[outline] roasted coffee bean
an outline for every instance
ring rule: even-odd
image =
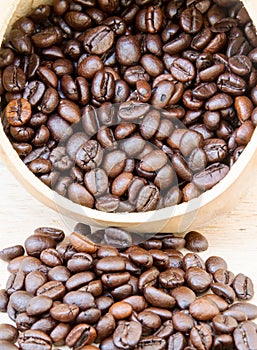
[[[194,231],[189,231],[184,238],[186,242],[185,246],[186,248],[187,249],[193,252],[198,252],[203,251],[208,249],[208,243],[206,239],[203,235],[198,232]]]
[[[210,327],[206,324],[201,324],[192,328],[190,334],[190,340],[193,346],[198,347],[204,347],[207,349],[211,349],[212,343],[212,332]]]
[[[176,349],[180,350],[185,349],[186,344],[186,340],[183,334],[179,332],[177,332],[169,337],[168,342],[168,347],[170,350],[174,350]]]
[[[232,333],[237,326],[238,324],[236,320],[233,317],[229,316],[217,315],[212,319],[214,329],[222,333]]]
[[[212,291],[219,296],[220,296],[223,298],[230,304],[234,302],[236,297],[234,290],[228,285],[223,285],[225,284],[214,282],[211,286]]]
[[[180,18],[180,24],[183,29],[186,33],[193,34],[198,33],[201,29],[203,23],[203,19],[200,11],[195,8],[191,7],[183,11]]]
[[[256,318],[257,312],[257,307],[254,305],[249,303],[245,303],[239,302],[234,304],[228,309],[234,312],[235,311],[239,311],[245,313],[248,319],[251,320]]]
[[[103,151],[100,145],[97,141],[93,140],[88,140],[90,141],[85,142],[78,150],[76,154],[76,164],[82,169],[88,171],[95,168],[100,165],[103,157]]]
[[[40,348],[44,350],[50,350],[52,346],[52,342],[50,337],[48,335],[41,331],[35,330],[28,330],[23,333],[20,336],[18,340],[19,345],[22,350],[25,350],[31,347],[36,347]]]
[[[65,293],[65,287],[62,282],[56,281],[50,281],[41,286],[37,291],[37,296],[43,295],[41,296],[46,296],[54,300],[57,300],[63,297]]]
[[[66,286],[67,290],[75,290],[83,286],[93,280],[95,276],[93,272],[88,271],[86,272],[81,272],[77,273],[69,278],[66,282]]]
[[[129,1],[100,1],[98,10],[94,0],[77,0],[69,5],[66,0],[59,0],[53,6],[43,5],[35,9],[30,16],[19,19],[13,26],[0,54],[0,92],[6,108],[5,115],[10,128],[13,146],[28,167],[46,184],[62,195],[76,203],[108,212],[124,212],[153,210],[187,201],[200,195],[203,191],[211,188],[227,174],[227,152],[237,144],[244,147],[251,138],[256,119],[253,108],[256,104],[254,90],[257,81],[255,71],[257,41],[253,26],[245,9],[233,3],[233,7],[223,12],[224,2],[219,0],[213,4],[211,0],[179,2],[163,6],[139,0],[134,5]],[[70,171],[62,176],[49,168],[49,152],[53,158],[57,144],[61,140],[70,158],[75,159],[76,167],[68,166],[59,170]],[[157,151],[144,141],[148,140],[172,159],[174,174],[169,166],[160,167],[149,153]],[[145,179],[145,186],[138,188],[136,197],[131,201],[131,173]],[[194,133],[182,132],[179,139],[175,119],[181,119]],[[179,191],[173,187],[174,175],[180,176],[184,182]],[[86,176],[91,171],[90,175],[106,173],[98,182]],[[140,121],[139,125],[124,126],[120,121],[129,122]],[[85,143],[91,143],[89,153],[81,149]],[[151,171],[143,164],[151,158]],[[113,149],[111,154],[102,154],[103,149]],[[81,123],[86,134],[82,136],[80,129]],[[235,162],[241,150],[232,157]],[[95,157],[91,158],[93,147],[96,151]],[[123,140],[120,148],[116,140]],[[77,124],[77,128],[71,128],[70,124]],[[173,148],[182,152],[174,154]],[[247,83],[252,90],[248,94]],[[117,108],[112,103],[121,103]],[[130,174],[128,179],[123,172]],[[149,100],[153,107],[150,111]],[[159,108],[165,108],[160,114]],[[171,192],[164,194],[164,189]],[[83,46],[86,52],[82,54]]]
[[[205,321],[212,320],[215,316],[219,314],[219,310],[215,303],[205,298],[200,297],[191,303],[189,307],[190,314],[196,319],[200,321]]]
[[[30,103],[26,100],[22,98],[21,99],[13,100],[7,105],[5,112],[6,118],[9,124],[15,127],[24,125],[26,123],[30,120],[32,114],[31,107]]]
[[[221,163],[214,163],[201,172],[198,173],[193,176],[193,183],[201,190],[206,190],[211,188],[216,184],[221,181],[228,172],[229,170],[228,166],[225,165]]]
[[[167,43],[163,46],[163,51],[169,54],[176,54],[181,52],[189,47],[191,41],[191,37],[189,34],[183,33],[182,33],[175,39]]]
[[[71,291],[64,296],[63,301],[65,304],[74,305],[78,306],[81,311],[83,311],[87,309],[95,306],[94,299],[94,297],[90,293],[83,291]]]
[[[101,317],[96,326],[97,335],[100,340],[106,339],[108,337],[112,335],[115,329],[115,320],[112,314],[110,313],[108,313]]]
[[[3,68],[10,65],[14,62],[14,55],[13,51],[9,48],[1,48],[0,53],[0,68]]]
[[[22,91],[25,85],[26,79],[25,75],[21,68],[16,66],[17,65],[10,65],[4,69],[2,78],[3,86],[7,92],[18,92]]]
[[[6,291],[7,290],[1,289],[0,292],[0,311],[2,312],[6,312],[7,310],[7,305],[9,300],[8,295]]]
[[[175,299],[171,296],[156,288],[151,286],[146,286],[146,287],[144,290],[144,296],[147,301],[153,306],[155,306],[169,309],[174,307],[175,303]]]
[[[176,287],[181,286],[184,282],[184,271],[178,268],[174,267],[160,273],[159,277],[159,281],[162,286],[167,289],[172,289]]]
[[[185,278],[187,282],[187,283],[192,290],[197,293],[201,293],[207,290],[210,286],[212,280],[210,275],[205,271],[200,268],[196,267],[191,267],[186,271]]]
[[[39,257],[42,251],[48,248],[55,248],[56,244],[54,240],[49,236],[42,235],[38,234],[36,234],[28,237],[25,242],[25,246],[27,253],[31,256],[35,257]]]
[[[224,269],[225,270],[227,269],[227,265],[226,261],[222,258],[217,256],[212,256],[207,259],[205,264],[206,266],[206,270],[212,274],[213,274],[220,269]]]
[[[19,245],[15,245],[17,246],[14,246],[2,249],[0,252],[0,257],[3,261],[7,261],[7,262],[17,257],[24,255],[25,250],[24,250],[23,246]]]
[[[221,75],[220,75],[218,79],[217,84],[219,88],[222,92],[227,93],[233,96],[237,96],[242,94],[245,92],[246,88],[246,83],[244,79],[237,75],[233,73],[225,73]]]
[[[141,56],[139,43],[136,38],[135,36],[130,35],[128,36],[121,36],[118,40],[116,44],[116,56],[119,63],[126,66],[133,65],[134,65],[139,62]]]
[[[195,294],[192,290],[187,287],[183,286],[179,286],[171,290],[171,294],[175,299],[178,305],[181,309],[187,309],[192,302],[196,299],[196,295]]]
[[[114,76],[110,73],[105,70],[101,70],[103,71],[98,71],[95,75],[92,82],[91,91],[94,98],[99,102],[103,102],[111,100],[114,94]]]
[[[237,347],[242,346],[239,344],[244,344],[242,345],[246,347],[244,348],[249,348],[253,347],[257,340],[257,337],[255,327],[247,322],[242,322],[244,323],[240,324],[239,325],[234,331],[233,336],[236,348]]]
[[[36,270],[37,271],[33,271],[28,274],[25,279],[25,287],[26,291],[30,293],[35,294],[38,288],[39,288],[47,282],[47,278],[45,274],[43,272]]]
[[[87,324],[81,324],[76,326],[71,330],[66,339],[66,343],[69,347],[73,347],[74,349],[78,349],[85,346],[85,345],[93,343],[96,337],[96,330],[91,326]]]
[[[0,341],[6,341],[11,343],[15,343],[17,341],[18,335],[18,331],[14,326],[7,324],[0,324]]]
[[[193,80],[195,76],[195,69],[191,62],[185,59],[179,58],[172,63],[170,70],[171,68],[171,73],[176,80],[177,78],[177,80],[185,83],[186,82]]]
[[[10,263],[10,267],[14,261],[19,263],[19,265],[15,272],[16,272],[20,269],[21,270],[27,274],[33,271],[38,270],[41,265],[41,261],[38,259],[30,256],[26,257],[26,256],[21,258],[23,259],[19,261],[18,258],[13,259]]]
[[[252,298],[254,292],[253,291],[253,284],[250,278],[242,274],[237,274],[239,275],[236,275],[234,280],[233,281],[233,288],[239,300],[240,299],[246,300]]]
[[[37,316],[49,311],[51,309],[53,302],[49,297],[43,296],[39,296],[32,298],[29,302],[26,307],[26,311],[29,316]]]
[[[232,272],[222,268],[217,270],[213,273],[213,277],[215,281],[216,282],[217,282],[230,285],[232,284],[235,276],[234,275]]]
[[[122,349],[126,349],[130,347],[134,347],[139,342],[142,332],[142,328],[141,324],[133,321],[129,322],[125,322],[120,324],[116,329],[113,335],[113,341],[115,345],[116,346]]]
[[[24,285],[25,275],[26,274],[22,271],[17,271],[17,272],[12,274],[9,278],[6,285],[6,290],[9,295],[10,295],[15,292],[22,289]]]
[[[35,235],[38,235],[50,237],[55,241],[59,243],[60,242],[64,239],[65,235],[63,230],[57,228],[47,227],[38,227],[34,232]]]
[[[236,97],[235,102],[235,108],[237,112],[238,116],[239,119],[242,123],[250,118],[253,110],[254,108],[254,106],[252,102],[248,97],[244,96],[239,96],[241,97]]]

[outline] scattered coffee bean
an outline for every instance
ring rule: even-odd
[[[238,348],[242,342],[251,349],[256,343],[256,325],[250,321],[257,318],[257,306],[240,301],[250,299],[254,296],[253,284],[250,278],[241,273],[235,275],[228,270],[225,260],[217,256],[211,256],[204,262],[196,252],[184,254],[178,249],[189,248],[194,251],[207,249],[208,243],[200,233],[193,231],[188,233],[184,237],[178,237],[171,233],[160,233],[137,246],[138,236],[116,227],[111,227],[93,232],[90,226],[78,223],[70,236],[63,243],[64,231],[49,227],[40,227],[25,241],[27,256],[18,256],[9,262],[10,277],[6,285],[6,290],[0,290],[0,310],[8,313],[9,317],[16,323],[16,327],[6,324],[0,325],[0,347],[9,350],[17,348],[15,344],[18,338],[19,348],[24,350],[31,349],[51,350],[54,346],[65,346],[75,349],[96,350],[95,344],[104,350],[125,349],[184,350],[196,348],[217,349],[221,347]],[[24,254],[23,246],[16,245],[14,250],[15,254],[7,257],[17,256],[17,252]],[[11,246],[7,252],[14,252]],[[95,236],[97,243],[91,241]]]

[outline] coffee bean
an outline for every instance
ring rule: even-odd
[[[81,347],[85,346],[85,345],[93,343],[96,337],[96,333],[95,329],[91,326],[87,324],[81,324],[76,326],[71,330],[66,339],[66,344],[70,347],[74,347],[74,349],[78,349]]]
[[[212,320],[215,316],[219,314],[219,310],[215,303],[212,302],[200,297],[191,303],[189,307],[190,314],[195,318],[200,321],[205,321]]]
[[[27,275],[25,279],[25,287],[26,291],[30,293],[35,294],[37,290],[38,289],[47,282],[47,278],[45,274],[42,272],[37,270],[29,273]]]
[[[29,316],[37,316],[41,315],[46,312],[49,311],[52,306],[53,302],[51,301],[53,300],[48,297],[44,296],[39,296],[32,298],[29,302],[26,307],[26,311]]]
[[[49,27],[37,33],[32,35],[31,40],[32,38],[33,44],[37,47],[42,48],[46,48],[51,46],[57,43],[60,39],[59,34],[60,36],[59,28],[57,27],[51,26],[53,27]]]
[[[1,289],[0,292],[0,311],[2,312],[6,312],[7,310],[8,299],[8,295],[6,291],[7,290]]]
[[[206,270],[212,274],[213,274],[217,271],[221,269],[225,270],[227,269],[227,265],[226,261],[222,258],[217,256],[212,256],[207,259],[205,264],[206,266]]]
[[[105,272],[113,272],[124,271],[125,269],[125,261],[120,257],[106,257],[99,260],[96,265],[97,270]]]
[[[101,341],[112,335],[115,329],[115,320],[112,314],[110,313],[108,313],[101,317],[96,326],[96,329],[98,337]]]
[[[27,252],[30,256],[39,257],[42,251],[48,248],[55,248],[56,244],[53,239],[49,236],[33,235],[27,238],[25,242],[25,247]]]
[[[3,261],[7,261],[7,262],[17,257],[24,255],[24,250],[23,246],[19,245],[15,245],[17,246],[14,246],[2,249],[0,252],[0,257]]]
[[[2,349],[5,350],[16,350],[19,348],[10,342],[5,340],[1,340],[0,343]]]
[[[181,52],[186,49],[187,49],[190,44],[191,40],[191,36],[189,34],[183,33],[182,33],[175,39],[165,44],[163,47],[164,52],[171,54],[176,54]]]
[[[64,296],[65,292],[65,287],[62,282],[56,281],[50,281],[41,286],[37,291],[37,296],[45,296],[50,298],[53,300],[57,300]]]
[[[254,319],[256,318],[257,310],[256,306],[252,304],[248,303],[243,303],[239,302],[234,304],[228,309],[234,312],[235,311],[240,311],[246,314],[246,315],[249,320]]]
[[[201,28],[203,23],[203,19],[200,11],[192,7],[193,8],[189,8],[183,11],[180,18],[180,24],[183,29],[186,33],[193,34],[194,34],[200,31]]]
[[[257,338],[255,328],[250,324],[246,322],[244,322],[238,326],[235,330],[233,334],[235,344],[237,347],[240,346],[240,342],[241,343],[245,344],[245,347],[251,348],[256,342]]]
[[[139,342],[142,332],[142,327],[139,323],[132,321],[130,322],[125,322],[117,327],[113,335],[113,341],[115,345],[116,346],[122,349],[125,349],[130,347],[134,347]]]
[[[196,295],[195,294],[192,290],[187,287],[181,286],[180,286],[171,290],[171,294],[175,299],[178,305],[181,309],[187,309],[192,302],[196,299]]]
[[[127,212],[159,209],[198,197],[203,191],[212,187],[227,174],[227,155],[235,143],[241,148],[233,156],[233,164],[252,136],[256,119],[254,114],[256,77],[255,70],[257,40],[252,23],[245,9],[234,3],[224,12],[224,2],[220,0],[214,3],[210,0],[180,2],[175,4],[152,4],[147,0],[139,0],[134,4],[129,0],[111,2],[107,0],[100,1],[98,10],[94,0],[77,0],[69,5],[66,0],[58,0],[53,6],[43,5],[35,9],[31,14],[16,21],[10,31],[8,38],[0,51],[0,92],[3,98],[8,131],[14,148],[27,166],[45,183],[61,195],[67,197],[76,203],[107,212]],[[153,196],[154,200],[148,206],[131,199],[130,182],[126,182],[120,191],[116,188],[123,178],[123,171],[145,179],[145,189],[137,189],[137,198]],[[157,147],[172,159],[173,170],[168,166],[151,165],[153,171],[145,169],[144,160],[149,158],[149,153],[157,152],[146,140]],[[207,184],[198,184],[202,171],[206,175],[216,162],[220,162],[213,181],[207,176]],[[103,173],[104,182],[89,185],[87,175],[91,170],[90,175]],[[68,162],[57,162],[57,170],[50,169],[49,153],[52,161],[55,152]],[[86,142],[96,150],[95,158],[81,150]],[[185,182],[178,188],[172,188],[175,174]],[[69,158],[75,159],[76,166],[70,166],[71,162],[64,154],[66,148]],[[176,125],[179,118],[191,131]],[[154,184],[160,191],[148,190]],[[106,149],[117,153],[102,154]],[[123,125],[137,120],[139,124]],[[69,172],[61,177],[60,170]],[[143,161],[142,168],[135,158]],[[81,125],[85,133],[82,137]],[[63,145],[57,145],[62,139]],[[122,140],[120,146],[116,140]]]
[[[17,65],[10,65],[4,69],[3,74],[2,81],[3,79],[3,86],[7,92],[18,92],[22,91],[25,85],[26,79],[26,77],[24,73],[21,68],[16,66]]]
[[[5,112],[6,118],[9,124],[13,126],[21,126],[28,122],[30,120],[32,112],[31,111],[31,106],[29,102],[22,98],[21,99],[13,100],[7,105]]]
[[[0,324],[0,341],[7,341],[11,343],[15,343],[17,341],[18,335],[18,331],[14,326],[7,324]]]
[[[212,321],[215,329],[216,330],[222,333],[232,333],[237,326],[238,324],[236,320],[233,317],[229,316],[218,315],[214,317]]]
[[[90,293],[83,291],[71,291],[64,296],[63,302],[66,304],[72,305],[76,305],[82,311],[83,311],[95,306],[94,299],[94,297]]]
[[[235,97],[235,108],[237,112],[238,116],[239,119],[242,123],[250,118],[254,107],[252,101],[247,97],[245,96]]]
[[[76,232],[73,232],[70,238],[71,242],[76,250],[79,252],[90,253],[92,253],[96,252],[97,248],[93,242],[88,239],[88,238],[83,236],[83,235]]]
[[[229,169],[226,165],[217,163],[213,163],[215,164],[209,166],[204,170],[203,171],[198,173],[193,176],[193,183],[201,190],[206,190],[211,188],[216,184],[222,180],[227,173],[228,173]]]
[[[90,140],[86,142],[78,149],[76,156],[76,163],[81,169],[86,170],[86,171],[91,170],[100,165],[102,160],[103,155],[103,151],[100,145],[97,141],[93,140]]]
[[[55,241],[59,243],[60,242],[64,239],[65,235],[63,230],[57,228],[47,227],[39,227],[41,228],[37,228],[34,232],[35,235],[41,235],[45,236],[50,237]]]
[[[187,282],[187,283],[192,290],[197,293],[201,293],[207,290],[210,286],[212,280],[210,275],[205,271],[200,268],[196,267],[191,267],[186,271],[185,278]]]
[[[119,63],[126,66],[133,65],[134,65],[139,62],[141,54],[140,51],[139,43],[136,38],[135,36],[130,35],[128,36],[121,36],[118,40],[116,44],[116,56]]]
[[[84,46],[85,50],[89,53],[98,55],[102,54],[106,52],[112,47],[114,40],[114,32],[107,26],[99,26],[99,27],[92,29],[89,30],[85,36],[84,41]]]
[[[198,325],[191,329],[190,335],[190,339],[192,343],[193,346],[197,346],[206,347],[206,349],[211,349],[212,343],[212,332],[210,327],[206,324],[200,324],[202,325]]]
[[[169,349],[173,350],[177,349],[180,350],[185,349],[186,343],[186,342],[185,338],[183,334],[179,332],[177,332],[169,337],[168,341],[168,345]]]
[[[222,268],[220,269],[216,270],[213,275],[214,280],[221,283],[231,285],[233,282],[235,276],[234,275],[232,272]]]
[[[185,237],[186,245],[185,244],[186,249],[187,249],[193,252],[198,252],[203,251],[208,249],[208,243],[206,239],[203,235],[198,232],[194,231],[191,231],[187,233]]]
[[[50,350],[52,346],[52,342],[50,337],[48,335],[41,331],[35,330],[28,330],[23,333],[20,336],[18,340],[19,345],[22,350],[24,350],[30,347],[38,347],[42,349],[43,350]]]
[[[138,196],[136,206],[138,212],[143,211],[154,210],[156,207],[157,206],[160,194],[158,189],[156,186],[148,185],[149,186],[144,186],[139,193]]]
[[[171,73],[176,80],[177,78],[177,80],[185,83],[186,82],[193,80],[195,76],[195,69],[191,62],[185,59],[179,58],[172,63],[171,68]]]
[[[237,274],[239,275],[236,275],[234,280],[233,281],[233,288],[238,298],[239,299],[248,300],[246,299],[251,299],[253,295],[253,284],[250,278],[242,274]]]

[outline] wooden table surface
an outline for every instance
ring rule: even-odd
[[[256,186],[248,190],[239,201],[233,210],[222,217],[216,218],[200,230],[207,238],[209,242],[209,247],[208,251],[201,254],[203,258],[213,255],[219,255],[226,259],[229,269],[235,273],[241,272],[251,277],[254,283],[256,291],[256,295],[251,302],[257,303],[257,212],[257,181]],[[68,235],[75,223],[61,215],[45,207],[24,190],[17,181],[15,177],[10,173],[4,164],[0,162],[0,192],[1,196],[0,207],[0,220],[1,224],[0,245],[0,249],[10,245],[23,243],[27,236],[31,234],[36,227],[43,226],[51,226],[63,228]],[[5,263],[0,260],[0,289],[5,287],[6,280],[8,276]],[[9,322],[8,317],[4,314],[0,314],[0,323]],[[257,168],[256,173],[251,175],[257,178]]]

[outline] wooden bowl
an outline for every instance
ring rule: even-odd
[[[61,215],[70,217],[80,222],[88,223],[94,226],[116,226],[126,228],[135,232],[182,232],[188,230],[196,229],[212,219],[225,213],[233,207],[243,193],[255,179],[257,172],[257,130],[255,130],[251,140],[241,156],[224,179],[210,190],[204,193],[199,197],[189,202],[158,210],[144,213],[106,213],[80,206],[57,194],[41,182],[23,163],[9,141],[3,130],[3,126],[0,121],[0,153],[7,166],[17,178],[24,187],[34,196],[43,203],[56,211]],[[0,0],[2,10],[0,14],[0,44],[4,36],[14,21],[27,14],[34,8],[43,3],[52,3],[52,1],[46,0],[8,0],[8,9],[5,0]],[[257,24],[257,4],[256,0],[245,0],[244,3],[255,24]]]

